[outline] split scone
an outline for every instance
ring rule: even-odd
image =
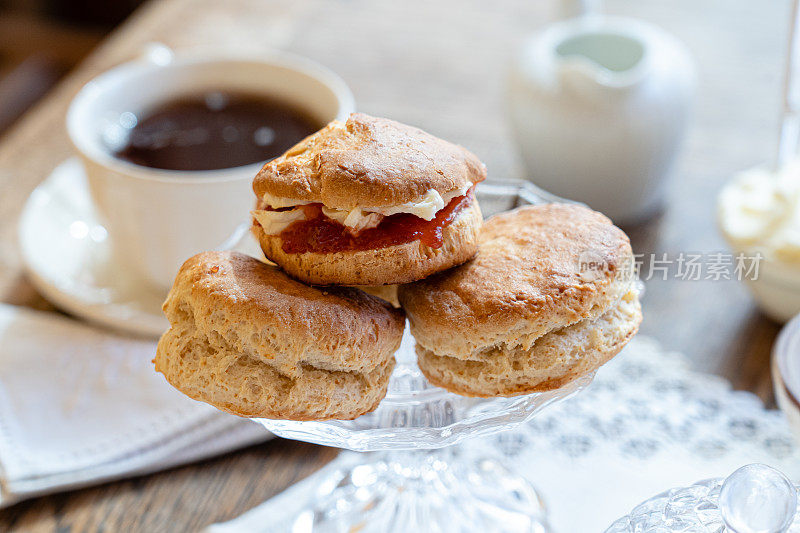
[[[486,178],[485,167],[473,154],[461,147],[439,139],[416,128],[386,119],[353,113],[346,122],[334,121],[264,166],[254,179],[253,186],[259,205],[253,213],[254,231],[267,258],[279,265],[293,277],[312,284],[379,285],[411,282],[462,263],[475,255],[482,217],[474,193],[474,185]]]
[[[338,287],[325,290],[307,286],[292,279],[276,267],[236,252],[204,252],[183,263],[163,308],[171,326],[158,342],[155,366],[173,386],[188,396],[239,416],[299,420],[352,419],[375,409],[384,396],[405,325],[404,312],[355,288]]]
[[[457,268],[399,288],[399,300],[406,312],[416,341],[419,367],[431,383],[463,395],[484,397],[513,395],[556,389],[596,369],[615,355],[635,335],[641,320],[641,309],[632,282],[633,257],[628,237],[601,214],[577,205],[551,204],[524,207],[492,217],[483,226],[476,258]]]

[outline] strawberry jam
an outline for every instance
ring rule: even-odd
[[[384,217],[377,227],[364,230],[354,237],[342,224],[323,215],[320,204],[301,206],[306,212],[307,220],[295,222],[280,233],[283,251],[287,253],[327,253],[376,249],[402,244],[417,240],[432,248],[440,248],[443,244],[443,229],[455,220],[462,210],[470,206],[473,200],[473,188],[466,195],[454,198],[429,221],[411,214],[401,213]]]

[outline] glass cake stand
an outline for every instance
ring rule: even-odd
[[[547,406],[571,395],[587,385],[594,376],[586,376],[558,390],[515,397],[482,399],[459,396],[430,385],[417,367],[412,338],[406,330],[386,397],[375,411],[350,421],[297,421],[258,419],[269,431],[281,437],[366,453],[358,465],[337,470],[320,483],[313,503],[299,513],[293,523],[292,532],[412,532],[419,531],[456,532],[490,531],[543,533],[549,530],[542,501],[529,482],[495,459],[471,456],[468,451],[455,445],[467,439],[505,431],[529,420]],[[484,182],[476,190],[484,217],[523,205],[565,201],[538,189],[528,182]]]

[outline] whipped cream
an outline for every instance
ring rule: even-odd
[[[251,211],[252,215],[263,229],[266,235],[275,235],[279,234],[287,227],[295,222],[307,219],[305,212],[301,209],[293,209],[288,211],[278,211],[256,210]]]
[[[367,212],[359,208],[354,209],[348,212],[340,210],[323,207],[322,211],[324,215],[331,219],[339,222],[349,229],[354,233],[358,233],[367,229],[375,227],[380,223],[384,215],[377,213],[373,213]]]
[[[378,225],[385,216],[402,213],[411,214],[429,221],[454,198],[465,195],[473,184],[469,183],[457,189],[448,192],[443,195],[432,189],[428,190],[420,200],[387,207],[356,207],[350,210],[335,209],[323,206],[323,214],[328,217],[341,223],[355,234]],[[258,210],[251,212],[268,235],[277,235],[296,220],[305,220],[306,216],[302,209],[293,209],[289,211],[272,211]],[[273,196],[267,193],[262,196],[265,204],[275,209],[289,207],[295,207],[309,204],[313,202]],[[297,218],[277,217],[272,215],[295,213]]]
[[[718,198],[718,218],[721,229],[732,247],[739,251],[758,251],[763,253],[765,257],[800,267],[800,160],[786,165],[777,172],[771,172],[765,168],[750,169],[739,174],[723,189]]]
[[[264,193],[262,197],[264,204],[275,209],[311,204],[315,202],[286,198],[272,195],[268,193]]]

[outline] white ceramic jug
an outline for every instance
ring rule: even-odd
[[[695,77],[693,63],[687,50],[680,42],[651,24],[631,19],[596,16],[588,16],[555,23],[527,40],[512,66],[508,84],[508,108],[509,118],[530,180],[552,193],[586,203],[620,223],[637,222],[650,214],[661,204],[664,182],[685,131],[694,92]]]

